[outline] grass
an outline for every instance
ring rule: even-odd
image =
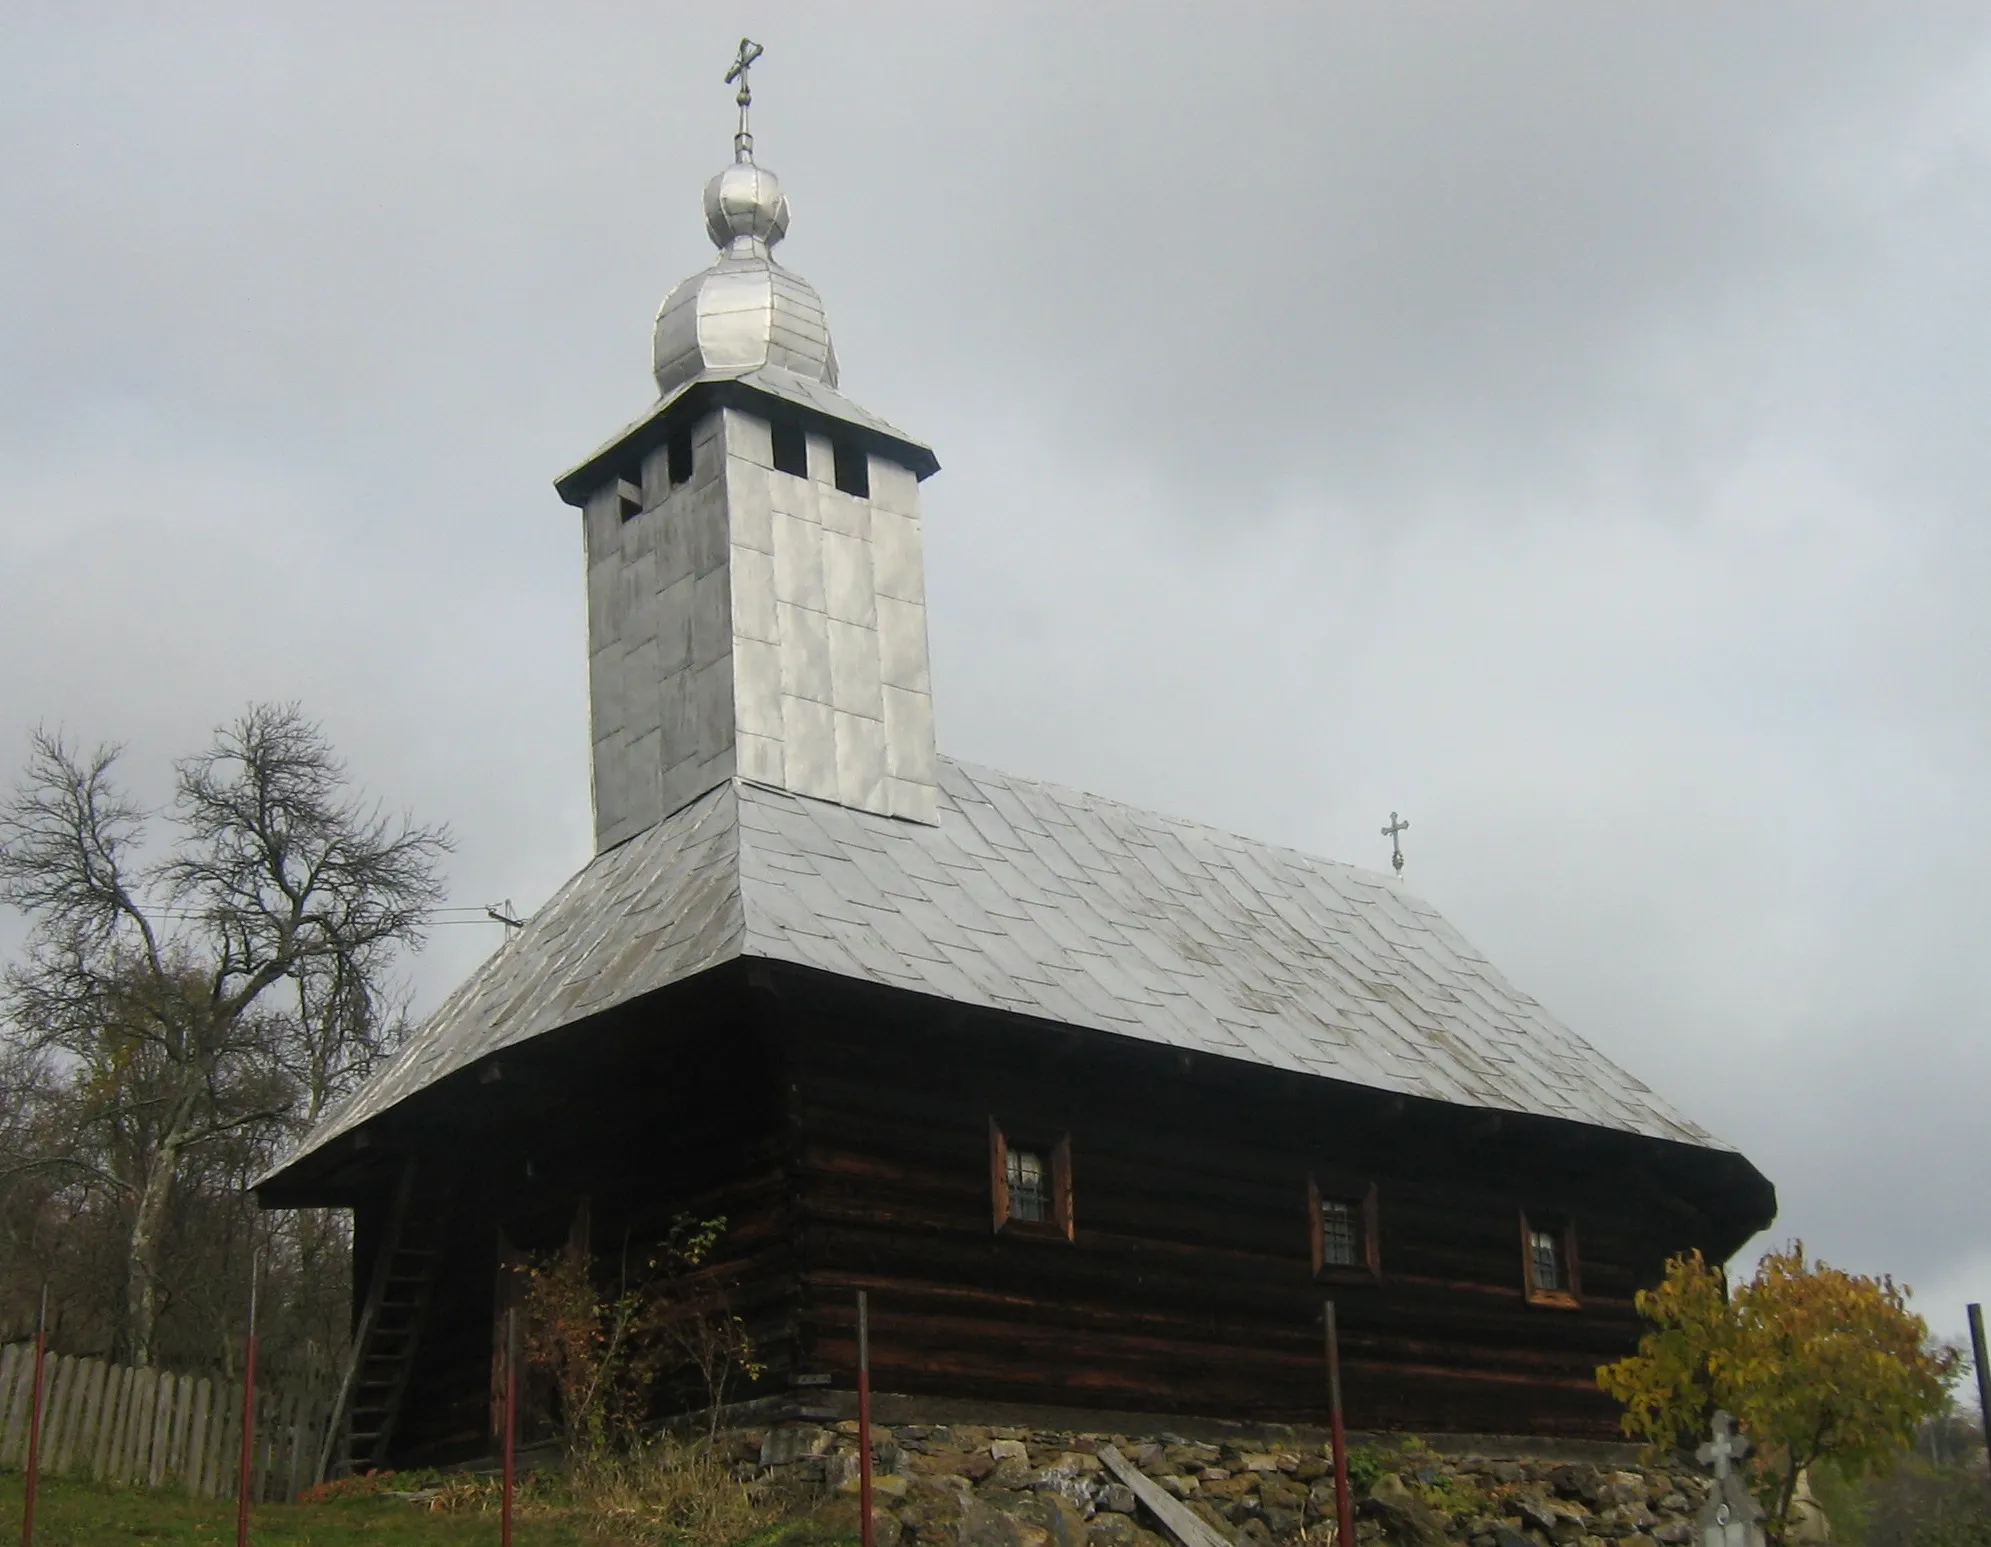
[[[148,1491],[44,1477],[38,1494],[36,1547],[114,1547],[118,1544],[156,1544],[160,1547],[234,1547],[236,1511],[233,1501],[193,1500],[170,1490]],[[335,1500],[321,1504],[265,1505],[251,1509],[251,1541],[261,1547],[468,1547],[499,1540],[497,1515],[437,1515],[402,1500],[376,1497]],[[605,1547],[604,1538],[586,1535],[574,1522],[556,1519],[519,1520],[514,1535],[517,1547]],[[0,1540],[17,1533],[23,1505],[22,1475],[0,1474]]]
[[[234,1547],[236,1508],[230,1501],[192,1500],[170,1490],[149,1491],[44,1477],[39,1492],[36,1547],[110,1547],[140,1543],[162,1547]],[[499,1542],[497,1512],[437,1513],[403,1500],[376,1496],[339,1498],[320,1503],[258,1506],[251,1510],[251,1541],[261,1547],[468,1547]],[[550,1510],[543,1503],[521,1513],[515,1524],[515,1547],[613,1547],[659,1540],[653,1529],[625,1535],[615,1521],[574,1511]],[[735,1547],[855,1547],[855,1520],[828,1511],[766,1526],[741,1536]],[[11,1541],[18,1531],[23,1503],[21,1475],[0,1473],[0,1541]]]

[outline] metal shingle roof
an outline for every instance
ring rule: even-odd
[[[744,783],[724,783],[641,835],[595,858],[441,1005],[390,1065],[317,1128],[284,1166],[477,1059],[739,957],[771,960],[1411,1096],[1558,1118],[1711,1148],[1727,1149],[1515,989],[1431,907],[1384,876],[1064,789],[942,759],[938,826],[908,823]]]

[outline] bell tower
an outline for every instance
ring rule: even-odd
[[[705,185],[703,210],[717,260],[673,289],[658,313],[652,348],[658,402],[645,416],[555,483],[562,500],[582,509],[587,575],[593,790],[598,852],[632,838],[723,782],[737,778],[888,817],[935,822],[936,764],[926,630],[919,483],[939,467],[930,449],[843,397],[823,306],[812,286],[772,257],[790,222],[789,203],[775,175],[753,161],[745,70],[760,51],[745,41],[734,71],[742,111],[734,161]]]

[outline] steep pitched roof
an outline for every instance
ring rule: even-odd
[[[387,1068],[319,1126],[280,1170],[458,1068],[737,957],[776,961],[1204,1053],[1455,1104],[1552,1117],[1715,1149],[1727,1149],[1513,987],[1432,908],[1385,876],[1076,792],[942,759],[938,826],[903,822],[740,782],[722,784],[652,829],[594,859],[441,1005]]]

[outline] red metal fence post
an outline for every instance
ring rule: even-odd
[[[28,1441],[24,1486],[23,1547],[32,1547],[34,1535],[39,1473],[42,1404],[44,1400],[44,1378],[47,1344],[47,1285],[43,1284],[34,1355]]]
[[[862,1547],[874,1547],[874,1527],[872,1515],[873,1474],[870,1413],[870,1384],[868,1334],[868,1296],[863,1290],[857,1293],[859,1472],[860,1533]]]
[[[250,1539],[249,1512],[252,1489],[252,1468],[256,1405],[256,1371],[258,1342],[256,1333],[257,1283],[260,1252],[252,1257],[251,1291],[245,1355],[236,1534],[237,1547],[248,1547]]]
[[[512,1547],[516,1456],[516,1434],[518,1387],[517,1365],[518,1357],[517,1312],[514,1306],[506,1312],[505,1379],[503,1405],[501,1537],[501,1547]]]
[[[1331,1427],[1337,1519],[1337,1547],[1355,1547],[1355,1536],[1346,1452],[1335,1307],[1331,1299],[1324,1302],[1325,1343],[1331,1414]]]
[[[1971,1339],[1987,1455],[1991,1457],[1991,1368],[1987,1368],[1987,1350],[1983,1312],[1980,1304],[1972,1303],[1967,1306],[1967,1316]]]

